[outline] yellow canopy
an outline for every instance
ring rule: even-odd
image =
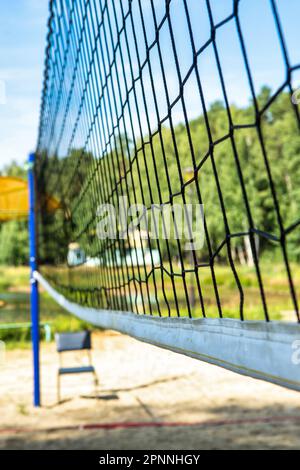
[[[27,217],[29,209],[28,183],[20,178],[14,177],[0,176],[0,222],[4,222],[12,220],[15,220]],[[59,202],[54,198],[47,196],[47,211],[52,212],[59,208],[60,206]]]

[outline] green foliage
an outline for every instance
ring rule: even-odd
[[[3,224],[0,231],[0,244],[1,248],[0,253],[0,264],[16,266],[28,264],[29,255],[29,251],[28,230],[26,221],[11,221]]]
[[[0,264],[18,266],[28,264],[29,251],[28,230],[28,225],[26,220],[19,221],[12,221],[0,224]],[[26,179],[27,175],[24,167],[13,161],[13,162],[5,167],[2,172],[2,175],[22,178]]]
[[[19,165],[16,161],[12,161],[10,164],[6,165],[0,173],[3,176],[8,176],[26,179],[27,177],[27,170],[25,169],[25,165]]]
[[[299,221],[300,193],[300,136],[295,112],[288,93],[281,93],[263,114],[259,122],[256,126],[253,104],[243,109],[233,105],[229,108],[233,125],[244,125],[231,131],[227,111],[220,101],[212,104],[208,112],[208,119],[213,146],[209,142],[207,128],[203,116],[189,122],[188,130],[184,124],[176,125],[173,135],[170,128],[163,127],[160,134],[156,134],[144,152],[138,152],[133,163],[133,180],[137,188],[138,202],[149,204],[169,201],[171,194],[179,193],[186,179],[185,170],[196,165],[198,172],[197,180],[186,187],[184,195],[186,203],[193,199],[197,203],[199,194],[204,207],[206,222],[212,249],[216,250],[226,238],[226,225],[222,212],[222,205],[225,209],[228,228],[231,234],[249,231],[251,216],[254,228],[278,238],[280,237],[280,226],[274,198],[278,201],[280,216],[285,229]],[[251,251],[249,243],[243,235],[232,239],[231,246],[233,255],[246,263],[250,263]],[[300,231],[296,229],[288,235],[287,242],[291,260],[300,260]],[[277,252],[276,244],[260,236],[258,250],[258,255]],[[271,95],[271,90],[264,86],[257,98],[260,108],[266,105]],[[207,261],[208,254],[204,247],[200,255],[201,261]],[[224,261],[228,256],[224,247],[218,258]],[[171,242],[171,251],[175,256],[177,251],[176,243]],[[245,194],[249,202],[248,208],[245,202]],[[136,184],[140,176],[141,185]],[[274,193],[270,190],[273,182]],[[172,202],[177,203],[176,196]]]
[[[21,267],[0,267],[0,300],[4,301],[4,305],[0,308],[0,326],[4,324],[30,323],[30,298],[28,290],[29,282],[29,268]],[[71,315],[61,308],[46,292],[40,289],[40,322],[50,324],[52,333],[52,341],[55,332],[76,331],[93,327],[85,322]],[[30,347],[31,336],[30,327],[25,328],[5,329],[0,328],[0,339],[6,343],[6,347],[11,348]],[[41,340],[45,339],[45,332],[42,325],[40,331]]]
[[[267,166],[268,162],[283,226],[287,228],[298,222],[300,201],[300,137],[294,110],[288,93],[281,93],[260,117],[260,128],[256,124],[253,104],[243,108],[233,105],[229,109],[234,126],[242,125],[239,129],[231,129],[227,111],[221,102],[212,103],[208,111],[207,121],[201,116],[189,122],[188,128],[182,123],[175,126],[174,133],[166,125],[151,138],[144,138],[148,143],[144,146],[138,141],[135,146],[124,134],[115,141],[115,147],[104,155],[94,155],[83,149],[71,149],[70,154],[63,159],[55,155],[48,156],[45,171],[39,169],[39,194],[50,194],[60,201],[61,209],[51,214],[41,211],[42,217],[39,229],[42,233],[43,244],[39,247],[41,259],[46,263],[58,265],[65,262],[69,243],[77,239],[87,256],[92,256],[104,248],[96,236],[96,210],[99,203],[108,201],[117,205],[118,196],[128,194],[130,204],[141,203],[147,206],[169,202],[176,204],[201,201],[204,205],[205,218],[212,251],[216,250],[226,238],[226,223],[231,234],[249,231],[249,212],[256,230],[280,237],[280,229]],[[1,225],[0,232],[1,249],[0,262],[18,265],[28,262],[27,226],[25,222],[13,222]],[[244,236],[232,237],[231,248],[233,256],[247,264],[251,264],[251,248]],[[271,259],[275,254],[280,261],[279,245],[259,236],[258,255]],[[300,232],[295,228],[287,237],[288,251],[291,260],[300,261]],[[168,260],[168,251],[174,258],[178,256],[178,245],[175,239],[168,241],[160,240],[160,247],[164,258]],[[260,109],[267,103],[271,95],[271,90],[265,86],[256,98]],[[3,172],[16,176],[25,176],[25,170],[14,162]],[[186,170],[196,165],[198,169],[196,180],[185,186],[190,177]],[[210,256],[207,242],[199,255],[199,261],[207,262]],[[229,257],[225,246],[219,254],[218,259],[225,262]],[[222,206],[226,211],[226,222],[222,213]],[[102,179],[102,173],[108,174],[108,178]],[[157,247],[157,242],[151,241],[153,248]],[[211,137],[208,136],[207,122],[209,126]],[[250,205],[245,204],[245,193]]]

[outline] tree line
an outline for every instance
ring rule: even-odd
[[[218,251],[219,262],[226,260],[226,246],[218,250],[229,236],[232,256],[243,264],[253,264],[253,246],[246,235],[252,227],[255,231],[255,248],[258,256],[274,259],[280,256],[280,243],[283,239],[282,227],[288,232],[286,238],[290,260],[297,261],[300,257],[299,209],[300,205],[300,139],[297,115],[288,93],[283,92],[271,103],[271,90],[265,86],[257,97],[258,109],[266,109],[258,116],[252,103],[245,107],[231,105],[228,111],[222,102],[215,102],[210,106],[206,116],[202,115],[186,124],[181,123],[173,127],[163,126],[152,136],[134,143],[131,137],[125,134],[116,138],[103,156],[81,149],[72,149],[67,157],[41,155],[41,163],[38,170],[41,188],[45,193],[49,192],[60,200],[62,209],[55,214],[44,214],[42,228],[45,242],[43,257],[49,261],[66,259],[67,245],[76,239],[89,255],[96,255],[99,250],[99,241],[95,241],[95,209],[100,202],[117,203],[117,196],[127,194],[131,203],[142,203],[147,206],[169,202],[202,202],[204,207],[207,241],[199,256],[200,260],[205,261],[209,259],[208,243],[212,252]],[[11,264],[27,263],[28,251],[26,220],[2,224],[0,231],[0,262]],[[178,244],[173,240],[168,243],[160,241],[163,257],[169,253],[176,258],[178,254]],[[25,170],[13,162],[2,173],[10,175],[25,176]],[[229,126],[229,112],[233,126]]]

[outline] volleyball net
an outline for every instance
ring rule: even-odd
[[[234,0],[226,2],[174,0],[159,1],[51,0],[35,175],[37,193],[39,270],[35,277],[60,304],[72,313],[99,326],[116,329],[146,341],[249,375],[300,389],[299,368],[295,359],[300,335],[297,286],[300,276],[298,264],[300,254],[299,183],[300,122],[296,88],[300,67],[291,33],[291,8],[295,19],[300,10],[294,1],[290,9],[283,1]],[[46,211],[49,196],[60,202],[54,212]]]

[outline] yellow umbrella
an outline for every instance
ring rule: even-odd
[[[27,217],[29,209],[29,199],[27,182],[20,178],[14,177],[0,176],[0,222],[8,222],[6,221],[21,219]],[[48,212],[53,212],[60,207],[60,204],[54,197],[46,196],[47,201],[46,208]]]

